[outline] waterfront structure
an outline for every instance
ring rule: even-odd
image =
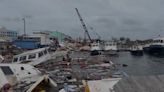
[[[31,35],[22,36],[18,37],[19,38],[14,41],[13,40],[13,44],[17,46],[18,47],[22,48],[23,49],[33,49],[45,47],[49,46],[54,47],[58,45],[56,45],[57,43],[56,38],[54,38],[50,37],[50,34],[46,32],[35,32]]]
[[[50,46],[52,50],[53,48],[55,50],[59,45],[58,39],[56,37],[52,37],[50,32],[44,31],[46,32],[33,32],[33,35],[30,35],[30,37],[36,38],[36,37],[40,39],[39,42],[38,48],[39,47],[40,48]]]
[[[35,32],[31,35],[19,36],[18,39],[17,38],[14,42],[13,40],[13,44],[17,47],[24,49],[35,49],[39,48],[46,47],[52,44],[52,40],[49,38],[49,34],[44,32]]]
[[[14,45],[19,48],[24,49],[34,49],[38,48],[38,47],[40,43],[39,44],[40,40],[38,37],[33,37],[23,36],[19,36],[21,37],[17,37],[19,38],[17,39],[12,42],[13,44]]]
[[[73,39],[71,37],[61,32],[57,31],[49,31],[49,34],[51,38],[55,38],[58,39],[58,40],[60,43],[66,41],[64,40],[68,40]]]
[[[11,41],[15,40],[18,36],[18,32],[17,31],[13,31],[9,30],[4,27],[0,27],[0,38],[3,39],[7,41]]]
[[[35,38],[36,37],[40,39],[40,45],[43,46],[47,46],[51,44],[52,42],[50,38],[49,33],[43,32],[33,32],[33,34],[28,37],[32,37]]]

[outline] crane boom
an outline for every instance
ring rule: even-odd
[[[90,27],[91,31],[92,29],[95,34],[96,36],[97,34],[98,39],[101,40],[101,36],[95,31],[94,32],[93,27]]]
[[[75,9],[80,20],[84,30],[86,35],[87,35],[90,41],[92,42],[92,40],[90,36],[87,28],[79,12],[77,8],[75,8]]]

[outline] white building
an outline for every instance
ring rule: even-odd
[[[42,32],[34,32],[33,35],[29,36],[32,37],[36,37],[40,38],[40,45],[50,45],[52,41],[51,40],[48,33]]]
[[[0,38],[8,41],[11,41],[17,38],[18,36],[18,32],[14,31],[8,30],[4,27],[0,27]]]

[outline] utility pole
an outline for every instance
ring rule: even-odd
[[[26,22],[25,18],[22,18],[24,26],[24,37],[26,34]]]

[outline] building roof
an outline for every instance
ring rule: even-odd
[[[65,38],[69,38],[71,37],[61,32],[56,31],[52,31],[50,34],[50,36],[54,37],[58,37],[56,38],[63,40]]]
[[[15,31],[9,30],[4,27],[1,27],[0,25],[0,31],[5,32],[13,32],[17,33],[17,31]]]

